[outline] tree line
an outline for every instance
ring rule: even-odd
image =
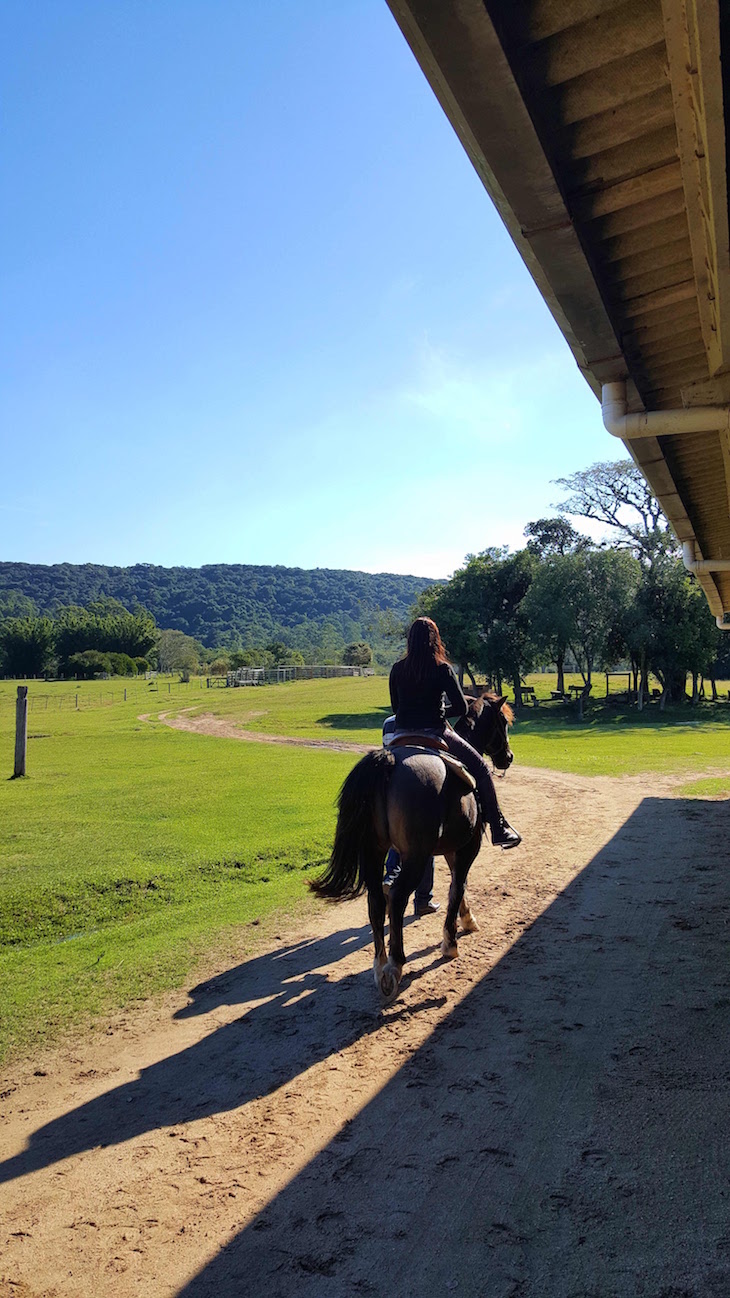
[[[11,594],[0,597],[0,669],[3,675],[18,677],[40,676],[52,672],[64,677],[90,678],[97,675],[132,675],[148,669],[156,654],[159,631],[147,609],[138,608],[130,612],[118,601],[107,598],[91,602],[87,608],[74,605],[58,609],[55,617],[39,614],[28,597]]]
[[[130,676],[153,669],[190,674],[202,669],[211,673],[224,673],[242,666],[294,665],[317,661],[311,647],[309,657],[279,641],[270,641],[245,649],[210,648],[180,630],[159,628],[150,612],[140,606],[128,611],[119,601],[107,596],[90,602],[87,607],[74,605],[58,608],[54,616],[40,614],[26,595],[0,595],[0,674],[12,677],[37,677],[47,675],[79,679],[117,675]],[[344,646],[324,661],[366,666],[372,661],[372,650],[367,642],[357,641]]]
[[[521,702],[521,678],[534,667],[555,665],[561,693],[567,668],[580,671],[588,687],[595,670],[627,665],[639,700],[646,696],[650,673],[662,684],[662,703],[683,699],[689,674],[695,700],[703,677],[713,680],[730,675],[730,637],[719,633],[697,582],[683,569],[674,535],[640,472],[629,460],[597,465],[557,481],[564,493],[557,515],[529,523],[524,547],[516,552],[496,546],[469,557],[448,582],[389,575],[220,565],[210,569],[105,569],[92,565],[0,565],[0,576],[13,569],[15,584],[0,590],[0,673],[7,676],[131,674],[148,669],[223,672],[243,666],[293,665],[308,662],[390,665],[402,649],[407,622],[417,611],[437,620],[450,652],[473,682],[475,671],[485,674],[500,691],[506,679]],[[153,595],[153,574],[160,574],[167,600],[174,582],[196,581],[209,572],[226,574],[217,599],[246,572],[247,598],[260,581],[279,610],[288,606],[289,625],[264,617],[259,604],[246,622],[239,602],[235,620],[230,609],[224,635],[207,626],[204,638],[157,618],[150,606],[102,592],[84,603],[59,604],[52,590],[68,590],[74,574],[83,576],[82,589],[97,589],[103,574],[144,574],[144,590]],[[596,541],[576,529],[569,519],[582,517],[600,525],[613,539]],[[295,620],[312,599],[315,586],[326,598],[316,617]],[[42,576],[41,589],[30,580],[21,590],[21,577],[31,571]],[[292,592],[298,580],[307,588],[295,600]],[[64,573],[60,586],[53,586],[50,574]],[[35,590],[46,602],[38,605],[28,592]],[[337,590],[345,608],[335,608]]]
[[[647,695],[649,674],[660,682],[662,704],[683,700],[689,675],[695,702],[704,677],[709,679],[716,698],[715,679],[730,674],[730,636],[721,636],[697,582],[683,567],[674,535],[640,471],[629,460],[597,465],[557,481],[564,493],[559,515],[531,522],[525,530],[526,545],[515,553],[496,546],[469,557],[449,581],[430,588],[419,600],[419,611],[435,618],[450,652],[473,682],[475,670],[485,674],[501,693],[503,680],[510,681],[519,704],[525,673],[550,663],[558,670],[558,691],[564,693],[564,674],[569,661],[589,688],[594,670],[626,665],[632,674],[634,691],[641,703]],[[611,532],[613,540],[596,542],[573,527],[569,517],[590,519]]]
[[[234,653],[278,643],[312,661],[338,661],[347,645],[365,639],[376,651],[386,648],[389,622],[403,623],[418,596],[430,583],[430,579],[395,574],[323,569],[309,570],[279,566],[222,564],[191,568],[139,564],[127,568],[89,564],[46,565],[0,562],[0,597],[26,599],[36,614],[55,618],[64,607],[87,607],[112,597],[126,609],[145,608],[160,629],[180,631],[205,647]]]

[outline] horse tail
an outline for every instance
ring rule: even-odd
[[[375,821],[376,798],[385,794],[387,783],[395,762],[395,756],[387,749],[378,749],[369,753],[359,761],[344,781],[337,800],[339,812],[334,842],[329,863],[322,876],[309,882],[309,887],[319,896],[330,900],[349,899],[359,896],[368,887],[367,864],[379,850]]]

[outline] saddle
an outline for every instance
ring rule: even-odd
[[[474,778],[461,761],[450,753],[444,741],[438,737],[425,735],[421,731],[410,734],[400,734],[390,742],[389,748],[406,747],[437,752],[447,769],[463,782],[471,792],[475,791],[477,786]]]

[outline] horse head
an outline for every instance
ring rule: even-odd
[[[514,721],[514,715],[506,696],[500,696],[490,691],[484,691],[478,698],[468,697],[468,714],[459,724],[457,728],[462,737],[468,740],[482,755],[490,757],[497,769],[506,773],[513,760],[514,756],[509,744],[509,725]]]

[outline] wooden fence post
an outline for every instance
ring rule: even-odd
[[[16,716],[16,727],[14,773],[13,779],[26,775],[27,727],[28,697],[28,685],[17,687]]]

